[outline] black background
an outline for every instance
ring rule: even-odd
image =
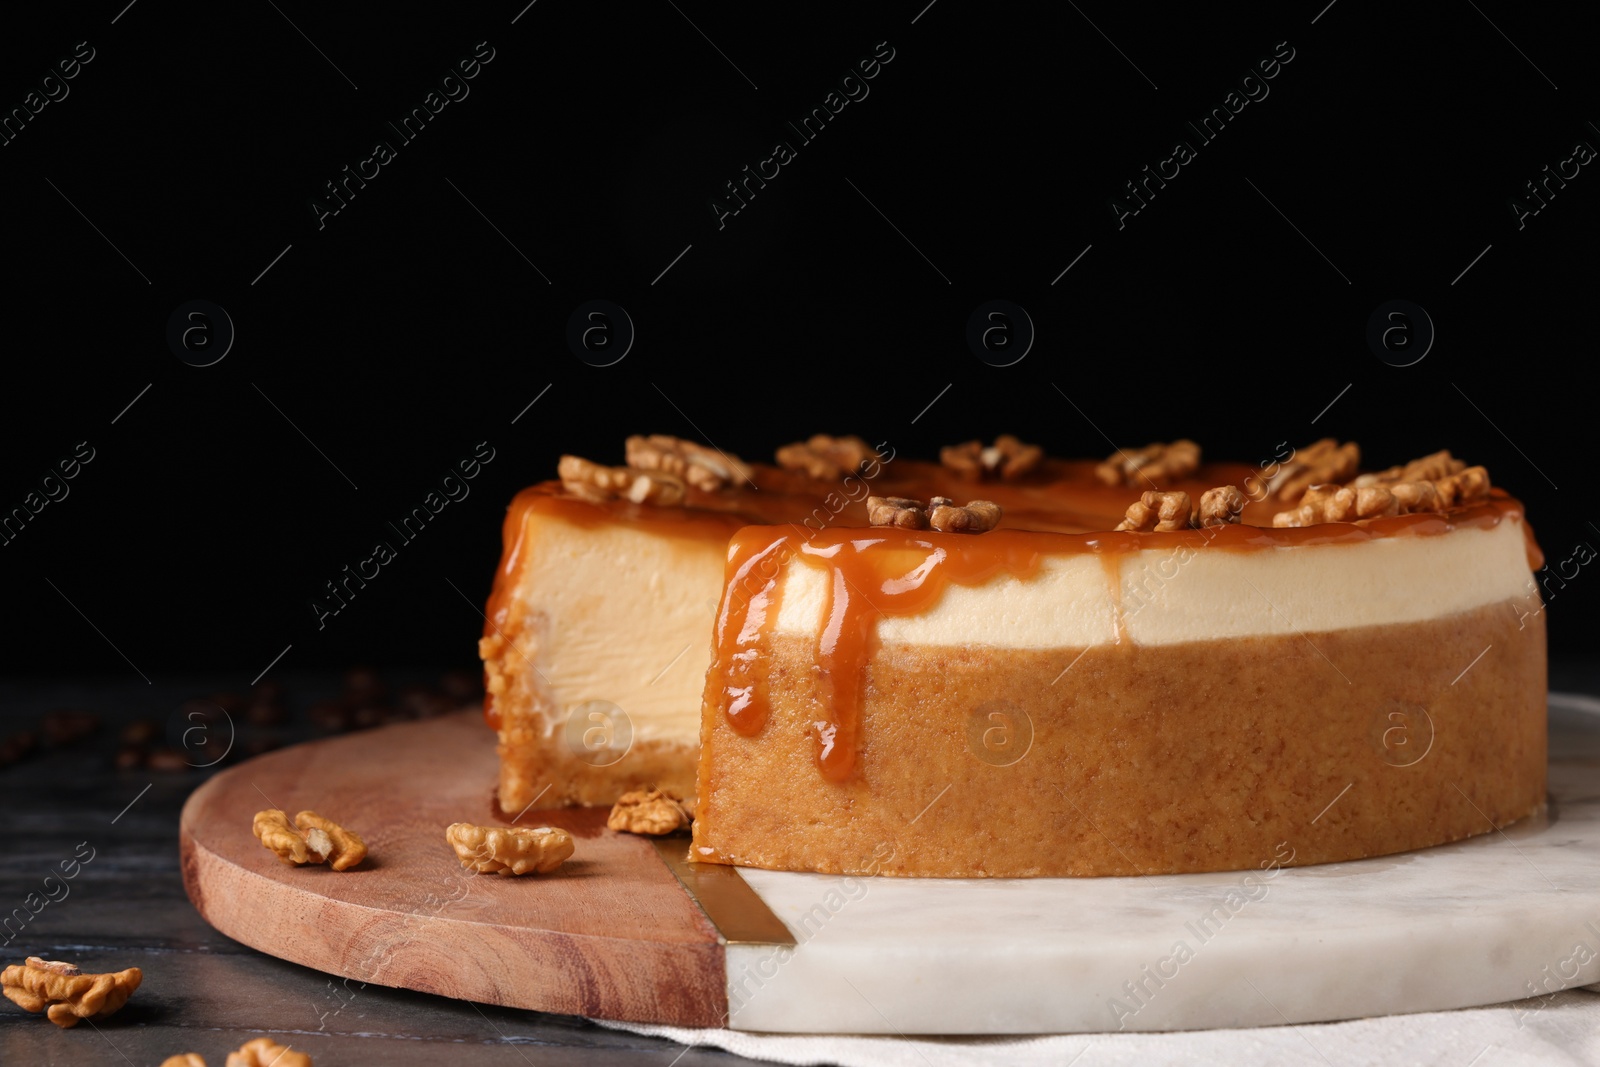
[[[1070,456],[1190,435],[1213,456],[1255,461],[1326,434],[1361,442],[1367,466],[1385,466],[1448,446],[1522,498],[1553,562],[1600,538],[1590,494],[1589,309],[1596,176],[1586,167],[1520,229],[1509,201],[1581,140],[1600,146],[1588,38],[1562,14],[1473,2],[1403,9],[1355,0],[1228,7],[996,6],[951,0],[765,12],[731,4],[463,4],[424,15],[381,5],[195,4],[114,0],[9,23],[0,47],[0,108],[11,109],[84,39],[96,56],[0,153],[5,229],[6,380],[0,508],[10,511],[81,440],[96,458],[1,551],[7,676],[237,673],[241,687],[290,645],[278,669],[472,664],[506,501],[570,451],[617,463],[629,432],[701,437],[753,459],[817,430],[891,441],[902,456],[1008,431]],[[320,631],[310,601],[484,440],[496,455],[470,489]],[[587,366],[564,343],[570,311],[596,297],[627,308],[638,340],[618,365]],[[967,315],[994,297],[1026,307],[1038,339],[1016,366],[987,366],[965,344]],[[1427,308],[1438,339],[1416,366],[1387,366],[1365,344],[1368,314],[1397,297]],[[225,360],[189,367],[166,346],[168,315],[193,298],[222,305],[238,331]],[[884,40],[895,57],[810,145],[786,128]],[[409,145],[387,129],[484,40],[495,57]],[[1295,55],[1210,145],[1186,129],[1282,43]],[[1556,652],[1586,652],[1598,597],[1585,570],[1554,598],[1550,639]],[[783,139],[798,157],[720,229],[707,201]],[[1121,229],[1108,201],[1185,138],[1196,158]],[[309,203],[385,138],[397,157],[320,228]]]

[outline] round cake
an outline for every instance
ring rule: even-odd
[[[1544,805],[1546,668],[1543,617],[1531,573],[1541,562],[1519,504],[1448,452],[1361,475],[1356,447],[1325,440],[1254,466],[1204,462],[1192,442],[1158,444],[1098,461],[1054,460],[1012,438],[947,447],[939,464],[909,461],[858,440],[820,437],[779,450],[777,465],[754,464],[674,438],[630,438],[625,468],[564,459],[561,480],[530,488],[513,505],[482,648],[502,760],[500,804],[610,803],[624,790],[658,784],[696,802],[692,860],[780,869],[943,877],[1131,875],[1319,863],[1392,853],[1493,831]]]

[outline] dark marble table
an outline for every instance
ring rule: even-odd
[[[0,999],[0,1063],[12,1067],[83,1064],[154,1067],[176,1052],[199,1052],[214,1067],[247,1040],[265,1034],[310,1054],[318,1067],[349,1065],[532,1064],[691,1066],[751,1062],[726,1053],[609,1030],[579,1018],[495,1007],[371,985],[357,986],[245,947],[210,928],[191,907],[180,883],[177,815],[187,797],[211,772],[193,769],[115,768],[121,727],[138,718],[167,722],[187,698],[242,687],[238,679],[198,678],[145,684],[136,677],[131,684],[0,683],[0,742],[54,707],[80,707],[102,717],[100,729],[76,743],[53,748],[43,744],[20,762],[0,768],[0,917],[12,920],[0,933],[0,962],[19,963],[30,954],[72,961],[89,971],[141,967],[144,982],[125,1008],[109,1018],[63,1030]],[[307,710],[313,700],[338,692],[338,678],[288,675],[284,680],[290,721],[270,733],[284,743],[317,736]],[[63,859],[87,855],[93,856],[67,885],[67,895],[32,914],[26,903]],[[269,733],[240,724],[239,741]],[[11,912],[19,907],[28,918],[24,925]]]

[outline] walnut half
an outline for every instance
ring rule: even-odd
[[[631,436],[626,439],[625,451],[627,467],[643,471],[654,471],[674,476],[694,487],[706,491],[716,491],[740,481],[750,482],[751,469],[738,457],[679,438],[657,434]]]
[[[930,500],[929,524],[935,531],[955,533],[982,533],[994,529],[999,523],[1002,512],[1000,506],[992,501],[982,500],[969,501],[965,506],[956,506],[951,498],[935,497]]]
[[[922,502],[911,498],[869,496],[867,502],[869,522],[871,526],[895,526],[907,529],[925,529],[928,525],[927,508]]]
[[[1156,442],[1139,449],[1118,450],[1096,467],[1096,476],[1105,484],[1115,486],[1135,486],[1141,483],[1165,482],[1188,476],[1198,468],[1201,456],[1201,449],[1193,440],[1182,439],[1169,443]]]
[[[313,1067],[312,1060],[309,1055],[279,1044],[271,1038],[264,1037],[249,1041],[237,1051],[229,1054],[226,1063],[226,1067]],[[162,1062],[161,1067],[208,1067],[203,1057],[195,1052],[172,1056]]]
[[[567,491],[584,499],[599,502],[624,498],[635,503],[669,506],[683,503],[686,494],[684,482],[675,475],[629,467],[609,467],[575,455],[563,455],[558,464],[558,475]]]
[[[1242,513],[1247,503],[1246,497],[1236,486],[1228,485],[1211,489],[1203,493],[1193,515],[1193,523],[1201,528],[1240,523]]]
[[[623,794],[613,807],[608,817],[607,826],[612,830],[643,835],[659,836],[674,832],[689,825],[693,818],[680,798],[663,790],[654,789],[646,791],[634,791]]]
[[[997,478],[1004,481],[1018,478],[1038,467],[1044,458],[1043,449],[1039,445],[1025,444],[1014,436],[1007,434],[996,438],[993,445],[985,446],[978,440],[942,447],[940,454],[941,463],[948,469],[970,478]]]
[[[1296,451],[1292,457],[1281,466],[1268,485],[1269,491],[1285,502],[1297,502],[1312,485],[1340,483],[1354,476],[1359,468],[1361,451],[1354,441],[1340,445],[1334,438],[1324,438]]]
[[[463,867],[486,873],[517,876],[532,872],[547,873],[556,869],[574,853],[574,842],[570,833],[563,829],[547,828],[486,827],[467,823],[454,823],[446,829],[446,837]]]
[[[343,871],[360,863],[367,855],[367,848],[362,838],[331,820],[312,811],[306,810],[295,815],[295,824],[306,836],[308,843],[334,871]]]
[[[952,498],[935,496],[926,503],[910,498],[869,496],[867,501],[870,524],[874,526],[896,526],[908,529],[931,528],[939,532],[958,533],[982,533],[996,528],[1002,516],[1002,510],[998,504],[985,500],[975,500],[958,507]]]
[[[237,1051],[229,1054],[225,1067],[312,1067],[312,1061],[309,1055],[291,1050],[268,1037],[250,1040]]]
[[[1116,527],[1116,531],[1159,532],[1169,532],[1188,528],[1192,515],[1191,499],[1187,493],[1180,491],[1167,492],[1147,491],[1141,495],[1140,500],[1129,506],[1122,522]]]
[[[252,830],[264,847],[275,853],[282,863],[296,866],[327,863],[336,871],[343,871],[360,863],[367,853],[366,845],[361,838],[333,821],[308,810],[297,813],[292,826],[284,811],[277,809],[266,809],[254,815]]]
[[[782,468],[806,472],[809,477],[819,480],[837,479],[858,474],[872,462],[880,459],[880,454],[858,436],[833,437],[825,434],[816,434],[804,442],[796,442],[780,447],[776,453],[776,461]]]
[[[137,967],[109,973],[85,974],[72,964],[29,956],[24,964],[8,966],[0,974],[0,989],[5,997],[32,1013],[45,1012],[50,1021],[62,1028],[71,1028],[82,1019],[112,1014],[123,1006],[142,981],[142,971]]]
[[[1227,485],[1207,490],[1200,498],[1198,506],[1194,505],[1187,493],[1180,491],[1147,491],[1127,509],[1124,520],[1116,527],[1116,531],[1153,532],[1169,532],[1191,528],[1215,527],[1238,523],[1247,501],[1243,493],[1235,486]]]
[[[1482,465],[1464,469],[1447,477],[1436,479],[1433,483],[1440,499],[1440,507],[1452,507],[1481,502],[1489,497],[1490,481],[1486,470]]]

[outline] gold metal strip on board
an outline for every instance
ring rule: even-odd
[[[727,944],[795,945],[796,941],[788,929],[732,865],[693,863],[688,859],[688,845],[684,837],[653,838],[657,853]]]

